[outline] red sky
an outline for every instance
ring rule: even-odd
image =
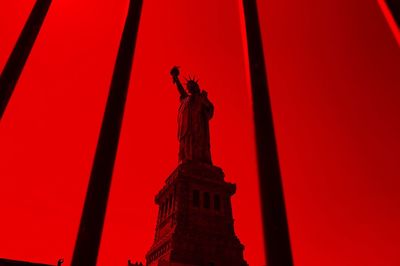
[[[395,266],[400,264],[400,232],[399,191],[400,109],[400,49],[376,1],[259,0],[260,15],[266,59],[294,258],[296,266],[376,265]],[[157,211],[153,198],[177,163],[176,117],[178,105],[178,94],[171,82],[168,69],[175,64],[182,66],[182,75],[195,74],[217,108],[211,124],[211,143],[214,163],[224,169],[227,180],[238,185],[233,201],[236,233],[246,246],[245,257],[251,266],[264,265],[250,98],[245,75],[246,71],[238,4],[238,0],[204,1],[173,0],[169,1],[145,1],[143,9],[126,109],[99,258],[99,266],[126,265],[127,259],[142,260],[153,239]],[[68,266],[72,254],[85,193],[121,33],[129,1],[102,1],[54,0],[0,126],[0,257],[54,264],[59,257],[64,257]],[[34,4],[34,0],[15,0],[0,2],[0,69],[4,65]]]

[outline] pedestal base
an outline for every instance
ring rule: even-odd
[[[179,266],[248,266],[242,255],[244,247],[234,233],[233,219],[230,199],[236,189],[235,185],[224,181],[224,174],[222,169],[208,164],[192,163],[186,163],[178,166],[167,179],[164,186],[154,199],[159,206],[159,211],[154,242],[146,256],[146,265],[151,266]]]

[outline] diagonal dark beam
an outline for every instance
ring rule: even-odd
[[[275,135],[273,123],[273,119],[267,81],[267,77],[260,29],[257,9],[256,0],[243,0],[243,6],[246,29],[252,95],[256,145],[261,202],[264,231],[265,251],[268,266],[292,266],[293,262],[284,199],[282,183]]]
[[[97,257],[101,239],[112,176],[118,145],[124,110],[129,84],[135,46],[142,4],[142,0],[130,0],[128,12],[124,28],[121,39],[108,97],[105,110],[91,174],[89,182],[79,229],[72,260],[71,266],[96,266]]]
[[[385,0],[386,3],[391,12],[394,19],[396,23],[398,28],[400,28],[400,1],[398,0]]]
[[[1,120],[19,78],[41,28],[51,3],[51,0],[37,0],[23,29],[12,52],[5,65],[0,77],[0,120]]]

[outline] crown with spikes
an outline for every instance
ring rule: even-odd
[[[194,85],[198,86],[198,82],[199,80],[194,77],[195,76],[191,77],[190,74],[188,78],[186,78],[185,77],[186,85]]]

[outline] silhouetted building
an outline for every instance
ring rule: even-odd
[[[234,222],[232,214],[231,197],[236,191],[236,185],[224,181],[224,174],[221,168],[212,165],[209,143],[208,121],[212,116],[213,108],[207,97],[207,93],[200,90],[196,81],[190,79],[187,84],[188,93],[184,90],[178,78],[179,72],[176,67],[170,72],[181,95],[181,103],[178,116],[178,135],[180,143],[179,156],[179,165],[166,180],[165,184],[156,196],[155,201],[159,208],[154,241],[146,256],[146,265],[151,266],[177,265],[192,266],[244,266],[248,265],[243,257],[244,246],[240,242],[234,231]]]
[[[137,261],[134,263],[131,262],[131,260],[128,260],[128,266],[142,266],[144,265],[140,262],[137,262]]]

